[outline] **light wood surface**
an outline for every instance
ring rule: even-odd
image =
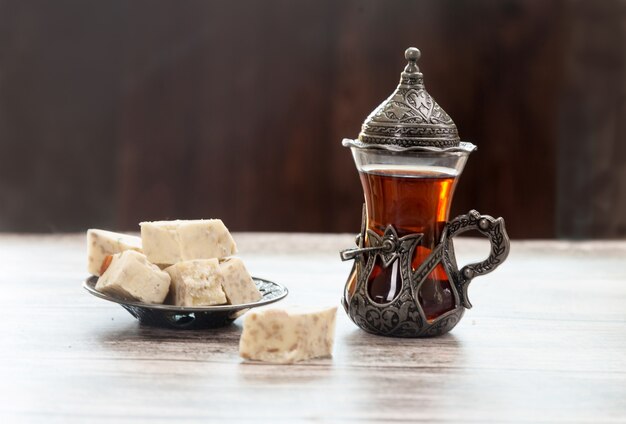
[[[626,422],[626,242],[513,242],[509,259],[498,271],[473,281],[469,293],[474,306],[450,334],[434,339],[393,339],[369,335],[357,328],[339,310],[334,357],[290,366],[244,363],[237,354],[241,320],[224,329],[188,332],[144,327],[119,306],[91,296],[80,287],[86,275],[83,236],[37,236],[0,235],[0,308],[0,422],[163,422],[487,422],[510,423],[535,422],[566,423]],[[241,255],[254,275],[287,284],[291,294],[280,304],[337,305],[351,264],[339,261],[338,250],[352,245],[352,235],[237,234]],[[455,241],[461,264],[486,254],[487,244],[473,238]]]

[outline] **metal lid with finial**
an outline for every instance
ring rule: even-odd
[[[448,114],[443,110],[426,90],[423,81],[423,75],[420,71],[417,62],[421,55],[420,50],[411,46],[404,52],[408,63],[401,74],[400,83],[390,97],[382,103],[367,117],[357,140],[344,139],[343,145],[364,148],[380,148],[397,151],[408,150],[451,151],[471,151],[476,148],[473,144],[460,141],[456,126]]]

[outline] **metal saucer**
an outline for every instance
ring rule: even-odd
[[[262,295],[262,299],[256,302],[236,305],[222,305],[199,307],[181,307],[172,305],[154,304],[149,304],[117,298],[108,295],[100,292],[95,289],[98,277],[92,276],[83,282],[83,288],[93,295],[108,301],[120,304],[124,308],[142,324],[154,326],[178,329],[196,329],[215,328],[225,326],[231,323],[249,309],[277,302],[287,296],[288,292],[286,287],[274,282],[254,277],[253,280]]]

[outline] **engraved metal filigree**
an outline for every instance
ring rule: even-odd
[[[510,243],[508,235],[506,232],[504,220],[502,217],[496,219],[488,215],[482,215],[475,210],[471,210],[468,214],[458,216],[447,224],[447,230],[445,233],[445,239],[442,239],[442,244],[447,244],[448,248],[444,249],[444,255],[445,259],[453,269],[454,273],[454,277],[453,281],[459,293],[463,306],[469,309],[472,307],[467,295],[467,291],[469,284],[473,278],[489,273],[496,269],[508,256],[510,248]],[[475,230],[488,237],[491,247],[490,253],[487,259],[481,262],[466,265],[458,272],[451,242],[452,237],[467,231]]]
[[[419,267],[413,271],[411,263],[416,248],[422,240],[423,234],[419,233],[412,234],[399,238],[395,229],[392,225],[387,226],[383,236],[364,228],[357,240],[358,247],[341,252],[342,260],[357,259],[352,271],[356,273],[356,286],[353,294],[349,294],[348,286],[342,303],[351,319],[361,328],[371,333],[388,336],[405,337],[426,337],[440,335],[450,331],[459,321],[463,315],[465,308],[472,308],[467,296],[467,288],[473,278],[491,272],[505,260],[509,251],[509,241],[502,218],[495,219],[472,210],[468,214],[459,216],[448,223],[444,229],[441,240]],[[455,308],[430,321],[426,319],[425,314],[419,302],[419,289],[429,275],[440,263],[443,267],[451,284],[451,288],[455,301]],[[476,230],[488,237],[491,244],[491,252],[487,259],[478,263],[466,265],[459,272],[455,257],[452,238],[456,235],[469,230]],[[383,267],[388,267],[397,260],[400,273],[401,287],[397,296],[388,303],[377,303],[369,296],[367,285],[377,259],[381,260]]]
[[[376,108],[368,117],[363,124],[358,140],[366,146],[382,148],[386,146],[398,146],[404,148],[419,146],[426,146],[438,148],[447,148],[459,146],[460,141],[457,127],[449,116],[426,90],[423,81],[423,76],[416,63],[420,56],[420,51],[415,48],[410,48],[404,53],[408,63],[401,75],[400,83],[392,95]]]

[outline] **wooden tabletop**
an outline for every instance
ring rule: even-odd
[[[89,295],[80,287],[86,276],[83,236],[37,236],[0,235],[0,307],[0,422],[192,422],[487,422],[510,423],[535,422],[626,422],[626,242],[513,242],[510,257],[496,272],[474,280],[468,293],[474,306],[450,334],[434,339],[395,339],[368,335],[351,323],[341,308],[338,317],[334,358],[286,366],[242,362],[237,353],[242,319],[225,329],[198,331],[185,331],[143,327],[121,307]],[[352,246],[352,235],[236,234],[242,257],[254,275],[283,283],[290,289],[289,297],[277,305],[338,305],[350,264],[339,261],[338,249]],[[460,264],[487,254],[488,245],[480,239],[455,240]]]

